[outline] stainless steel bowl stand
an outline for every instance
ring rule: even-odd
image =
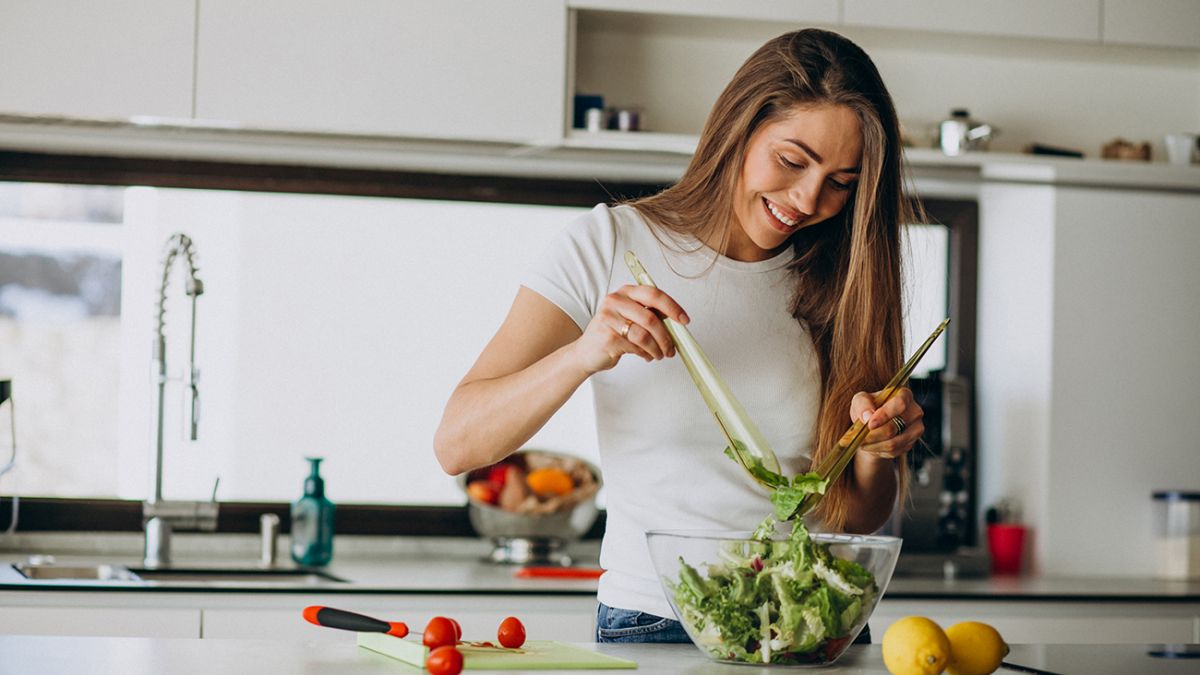
[[[548,538],[497,537],[492,539],[494,547],[486,559],[491,562],[509,564],[534,564],[571,566],[572,560],[565,550],[567,545],[562,539]]]

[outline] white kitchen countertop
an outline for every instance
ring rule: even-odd
[[[322,582],[318,585],[273,581],[128,582],[64,580],[28,581],[12,570],[10,564],[26,561],[30,555],[53,554],[56,565],[107,564],[140,567],[139,535],[123,534],[89,539],[91,548],[80,549],[80,537],[28,536],[17,542],[18,547],[0,551],[0,591],[46,590],[115,592],[184,591],[263,593],[341,593],[594,595],[597,583],[594,579],[516,578],[517,566],[494,564],[483,559],[489,548],[484,542],[470,538],[368,537],[338,539],[334,561],[324,571],[347,582]],[[1058,577],[1027,576],[945,580],[941,578],[894,577],[886,592],[887,599],[1164,602],[1200,603],[1200,582],[1170,581],[1146,578]],[[176,539],[177,567],[218,567],[254,570],[256,537],[241,535],[190,535]],[[569,549],[579,567],[596,567],[597,542],[578,542]],[[282,544],[279,568],[292,568]]]
[[[156,675],[160,673],[210,675],[215,672],[230,675],[270,673],[303,673],[307,675],[424,672],[385,656],[356,647],[350,635],[344,644],[338,643],[273,640],[241,640],[17,636],[0,636],[0,675],[76,675],[89,672],[98,675]],[[1153,672],[1167,674],[1197,672],[1197,659],[1161,659],[1147,655],[1153,646],[1131,645],[1014,645],[1005,661],[1056,673],[1120,674]],[[636,661],[639,672],[747,675],[753,669],[710,661],[692,645],[606,644],[577,643],[579,647]],[[878,646],[852,646],[836,665],[836,672],[852,675],[887,674]],[[569,673],[578,671],[548,670],[544,673]],[[469,671],[475,673],[512,671]]]

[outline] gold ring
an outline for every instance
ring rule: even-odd
[[[632,324],[632,320],[627,320],[625,324],[618,333],[622,338],[626,338]]]
[[[897,416],[892,418],[891,421],[895,426],[897,435],[903,433],[907,425],[902,418]]]

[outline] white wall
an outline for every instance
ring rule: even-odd
[[[198,311],[198,360],[201,371],[202,418],[198,442],[183,440],[180,386],[169,387],[164,490],[167,498],[206,498],[218,473],[222,479],[219,497],[225,500],[290,500],[300,495],[308,455],[321,455],[330,498],[356,502],[462,503],[461,493],[435,463],[431,440],[449,394],[499,325],[530,262],[579,209],[385,199],[176,190],[132,189],[123,315],[124,354],[121,410],[122,466],[146,467],[152,450],[152,390],[147,376],[161,247],[172,232],[183,231],[194,239],[205,290]],[[597,458],[590,392],[585,386],[529,445]],[[168,309],[169,360],[175,372],[185,363],[186,309]],[[143,499],[148,481],[145,471],[126,471],[119,496]],[[173,300],[182,297],[178,275],[171,289]]]
[[[847,33],[873,56],[894,98],[902,120],[914,135],[927,130],[922,125],[944,119],[952,108],[967,107],[973,116],[998,126],[1001,132],[992,144],[994,150],[1018,152],[1032,142],[1075,148],[1098,158],[1102,144],[1117,137],[1154,143],[1156,159],[1165,159],[1162,136],[1174,130],[1200,129],[1200,55],[1193,52],[1092,46],[1032,41],[1005,41],[999,39],[871,31]]]
[[[979,503],[983,509],[1004,498],[1020,505],[1022,522],[1037,524],[1044,520],[1047,477],[1046,449],[1050,425],[1050,397],[1052,352],[1055,190],[1050,186],[987,185],[980,190],[976,390],[977,438],[979,462]],[[1039,547],[1045,542],[1036,535],[1032,545]],[[1038,548],[1033,558],[1038,561],[1044,557]]]
[[[120,317],[87,317],[78,300],[44,293],[20,302],[21,284],[4,287],[6,303],[17,315],[0,317],[0,375],[16,379],[21,450],[17,471],[5,477],[0,491],[39,496],[146,498],[153,488],[155,390],[151,354],[165,242],[178,231],[195,240],[195,262],[206,289],[197,302],[197,356],[200,396],[199,440],[186,441],[183,386],[191,305],[183,293],[184,261],[177,258],[168,289],[166,320],[169,377],[164,408],[164,496],[169,499],[207,499],[220,476],[220,500],[283,500],[295,497],[306,468],[304,455],[326,455],[331,494],[348,501],[398,503],[462,503],[462,493],[432,460],[432,436],[450,391],[500,324],[526,266],[580,209],[510,205],[220,191],[12,184],[0,196],[0,250],[107,255],[119,263]],[[943,227],[913,227],[905,241],[908,333],[918,341],[945,315],[947,235]],[[590,394],[587,386],[529,444],[598,459]],[[927,355],[920,372],[945,364],[944,341]],[[88,200],[99,195],[112,213],[98,223]]]
[[[889,31],[841,26],[832,28],[857,42],[872,56],[893,96],[902,121],[913,137],[931,143],[930,128],[953,108],[967,107],[974,117],[994,124],[1002,131],[991,148],[1017,152],[1031,141],[1076,148],[1098,158],[1101,145],[1116,137],[1155,143],[1156,157],[1163,158],[1162,137],[1167,132],[1185,130],[1200,131],[1200,51],[1106,46],[908,31]],[[588,14],[580,18],[576,91],[604,94],[609,104],[645,106],[644,123],[649,130],[698,134],[711,104],[735,70],[764,41],[796,26],[779,23]]]
[[[197,325],[201,399],[200,439],[185,441],[181,384],[170,383],[166,401],[164,494],[168,498],[206,498],[219,474],[223,500],[284,500],[297,497],[306,468],[303,456],[322,454],[330,497],[357,502],[461,503],[463,495],[433,460],[432,438],[447,398],[505,316],[524,271],[547,243],[581,209],[366,198],[135,188],[129,190],[122,323],[120,497],[143,498],[151,482],[154,390],[149,377],[150,348],[163,245],[172,232],[185,231],[194,241],[205,292],[199,300]],[[945,232],[940,228],[919,228],[905,243],[914,263],[906,280],[917,342],[941,319],[945,303]],[[598,460],[590,389],[586,385],[529,444]],[[189,306],[184,300],[179,260],[170,290],[167,317],[169,367],[176,376],[185,365]],[[922,365],[933,369],[945,363],[940,349]]]

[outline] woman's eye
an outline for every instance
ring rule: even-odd
[[[840,191],[849,191],[853,187],[853,183],[846,183],[835,180],[830,180],[831,187],[835,190]]]
[[[806,168],[804,164],[792,161],[785,156],[779,155],[779,159],[782,164],[789,168],[795,169],[799,169]]]

